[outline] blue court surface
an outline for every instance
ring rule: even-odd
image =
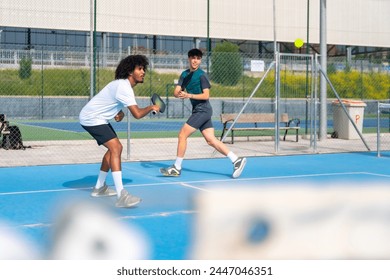
[[[12,228],[31,240],[38,248],[43,256],[47,256],[52,240],[52,229],[62,205],[75,201],[94,202],[99,201],[113,211],[114,218],[123,223],[137,227],[145,235],[151,249],[148,258],[156,260],[180,260],[190,258],[192,241],[194,237],[194,222],[197,212],[193,204],[193,199],[197,194],[211,190],[215,186],[222,186],[227,189],[246,187],[260,189],[265,185],[276,184],[287,186],[307,183],[316,188],[322,188],[336,184],[366,184],[368,188],[377,183],[390,185],[390,156],[377,157],[373,152],[359,153],[260,157],[250,157],[243,173],[239,179],[231,179],[232,166],[227,158],[192,160],[185,160],[181,177],[163,177],[159,172],[159,168],[172,164],[171,161],[137,162],[123,163],[123,180],[125,188],[131,193],[144,199],[136,208],[124,209],[114,207],[115,197],[95,198],[90,197],[91,188],[95,184],[100,164],[60,165],[0,168],[0,220],[9,224]],[[102,225],[102,231],[109,235],[115,234]],[[106,183],[113,185],[110,173]],[[77,237],[79,233],[73,233]]]

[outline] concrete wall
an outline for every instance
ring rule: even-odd
[[[172,0],[166,1],[158,0],[138,1],[132,0],[120,1],[98,0],[96,8],[96,31],[132,34],[140,34],[195,37],[201,37],[206,38],[208,31],[211,38],[218,38],[244,40],[274,41],[273,5],[275,2],[275,24],[277,41],[284,42],[292,42],[298,38],[306,39],[308,29],[311,43],[319,44],[319,4],[321,0],[310,1],[309,12],[309,22],[307,22],[307,0],[247,0],[243,1],[229,0],[217,0],[213,1],[203,0]],[[390,47],[390,0],[326,0],[327,16],[327,36],[328,44],[359,46]],[[90,16],[94,14],[90,5],[91,1],[68,0],[64,1],[30,0],[0,1],[0,25],[14,27],[88,31],[93,29]]]

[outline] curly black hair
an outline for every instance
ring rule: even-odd
[[[188,53],[188,58],[195,56],[197,56],[201,58],[202,58],[203,54],[202,51],[196,48],[189,50]]]
[[[148,59],[143,55],[130,55],[120,61],[120,62],[116,69],[115,74],[115,79],[127,79],[129,75],[133,72],[135,68],[139,66],[143,66],[145,71],[147,70],[147,66],[149,65]]]

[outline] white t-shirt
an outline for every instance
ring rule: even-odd
[[[122,108],[134,105],[137,105],[135,98],[134,92],[128,79],[119,79],[111,82],[107,85],[84,106],[81,111],[79,115],[80,124],[86,126],[94,126],[98,125],[107,124],[110,120],[114,118]]]

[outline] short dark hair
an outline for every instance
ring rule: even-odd
[[[188,53],[188,57],[190,57],[197,56],[202,58],[203,54],[202,51],[196,48],[189,50]]]
[[[127,79],[128,77],[134,70],[137,66],[143,66],[145,70],[146,71],[149,64],[148,59],[143,55],[130,55],[120,61],[120,62],[116,69],[115,74],[115,79]]]

